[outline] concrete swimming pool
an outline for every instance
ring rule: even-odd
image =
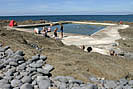
[[[77,34],[86,35],[90,35],[100,30],[101,29],[105,28],[105,26],[99,25],[95,25],[81,24],[63,24],[64,28],[64,32],[67,33]],[[58,32],[60,32],[60,25],[54,25],[56,26],[52,26],[51,31],[55,31],[53,30],[57,27],[58,28]],[[35,28],[26,28],[29,30],[33,30]],[[42,31],[43,27],[38,27],[40,31],[41,29]],[[49,26],[44,26],[47,27]]]

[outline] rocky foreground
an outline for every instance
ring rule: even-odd
[[[118,80],[112,81],[114,80],[106,80],[103,78],[89,77],[88,79],[90,82],[85,83],[80,80],[77,80],[72,77],[66,76],[58,76],[53,78],[51,72],[54,68],[52,65],[46,63],[47,56],[42,56],[38,54],[36,56],[32,56],[32,58],[27,60],[24,59],[24,55],[23,51],[17,50],[19,51],[14,52],[11,50],[9,46],[2,47],[1,43],[0,45],[0,73],[1,71],[0,78],[0,89],[133,89],[133,80],[128,80],[125,78]]]

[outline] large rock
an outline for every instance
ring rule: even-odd
[[[25,76],[22,78],[22,82],[25,83],[30,83],[32,80],[30,76]]]
[[[33,72],[38,70],[35,68],[27,67],[26,70],[28,72]]]
[[[11,85],[9,84],[0,83],[0,89],[11,89]]]
[[[35,68],[39,68],[43,66],[43,62],[39,62],[39,63],[34,62],[30,64],[30,67]]]
[[[37,72],[47,75],[49,74],[49,71],[41,68],[37,68]]]
[[[51,84],[50,85],[50,80],[46,79],[47,80],[41,80],[38,84],[40,89],[48,89],[49,88]]]
[[[19,50],[15,52],[15,56],[16,55],[24,56],[24,55],[23,51]]]
[[[22,64],[17,67],[17,71],[22,70],[24,70],[26,67],[26,63],[24,63]]]
[[[1,81],[0,79],[0,83],[3,84],[8,84],[10,82],[6,79],[2,79]]]
[[[14,67],[18,66],[18,63],[16,62],[10,62],[9,65],[12,66],[16,66]]]
[[[30,83],[26,83],[24,84],[19,88],[22,89],[33,89],[32,85],[28,84]]]
[[[37,80],[38,84],[41,80],[48,80],[48,77],[46,76],[37,76]]]
[[[127,83],[130,85],[133,85],[133,80],[131,80]]]
[[[48,58],[45,56],[40,56],[40,59],[44,61]]]
[[[14,57],[13,57],[16,61],[16,62],[24,60],[24,57],[19,55],[14,55]]]
[[[104,84],[105,88],[113,88],[114,89],[117,85],[114,81],[110,80],[106,80],[106,83]]]
[[[4,48],[0,48],[0,52],[4,52],[10,48],[9,46],[5,46]]]
[[[19,80],[15,79],[11,81],[11,86],[14,87],[20,87],[22,84],[23,83]]]
[[[4,52],[10,48],[9,46],[5,46],[4,48]]]
[[[4,52],[9,55],[6,55],[9,57],[15,53],[10,49],[9,49]]]
[[[10,69],[4,74],[7,76],[13,76],[13,73],[17,70],[14,68]]]
[[[32,59],[30,60],[35,61],[39,60],[40,56],[41,55],[35,55],[37,56],[32,56]]]
[[[54,68],[53,66],[49,64],[45,64],[45,67],[44,65],[43,69],[49,71],[47,72],[51,72]]]

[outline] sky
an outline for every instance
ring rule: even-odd
[[[133,0],[0,0],[0,16],[5,16],[27,15],[120,15],[133,14]]]

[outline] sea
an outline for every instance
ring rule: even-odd
[[[11,19],[18,21],[31,20],[35,20],[33,21],[42,19],[44,20],[51,21],[89,21],[87,20],[92,21],[111,21],[115,22],[124,21],[133,22],[133,15],[39,15],[41,16],[37,15],[39,16],[0,16],[0,20],[13,20]]]
[[[133,15],[46,15],[42,16],[42,15],[40,16],[0,16],[0,20],[13,20],[17,21],[32,20],[34,21],[42,19],[45,20],[54,22],[59,21],[100,21],[98,22],[103,21],[111,21],[115,22],[124,21],[133,22]],[[98,31],[106,27],[107,26],[98,26],[94,25],[78,24],[64,24],[64,32],[67,33],[79,34],[84,35],[89,35],[89,36]],[[56,26],[54,26],[52,27],[52,31],[57,27],[58,29],[60,29],[60,26],[58,25]],[[26,30],[34,30],[34,28],[29,28]],[[42,27],[38,27],[39,30],[42,30]],[[58,31],[59,32],[60,30],[58,30]]]

